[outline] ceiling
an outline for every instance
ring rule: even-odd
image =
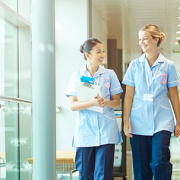
[[[180,51],[180,45],[176,45],[176,37],[180,37],[180,35],[176,34],[176,31],[180,31],[180,27],[177,26],[177,24],[180,24],[180,19],[176,18],[180,15],[180,9],[177,8],[180,6],[180,0],[92,0],[93,5],[98,12],[104,20],[106,24],[108,35],[108,39],[117,39],[117,44],[118,48],[126,49],[127,52],[140,52],[140,49],[138,45],[138,32],[140,28],[147,24],[154,24],[158,26],[162,32],[164,32],[166,36],[165,41],[160,47],[160,51],[169,59],[173,56],[173,51]]]

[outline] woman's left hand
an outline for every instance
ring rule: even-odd
[[[180,135],[180,123],[178,123],[177,125],[176,123],[175,132],[174,130],[174,135],[175,137],[179,137]]]
[[[106,106],[110,108],[116,108],[120,106],[120,94],[116,94],[111,96],[111,100],[108,100],[101,96],[99,104],[99,106],[103,108],[104,107]]]
[[[99,104],[101,108],[102,106],[102,109],[105,105],[106,107],[107,100],[103,97],[102,96],[103,101]]]

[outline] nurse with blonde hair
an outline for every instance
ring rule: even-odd
[[[180,113],[179,98],[177,88],[180,84],[174,63],[163,56],[158,50],[159,45],[164,41],[165,35],[156,25],[148,24],[139,31],[139,44],[144,54],[130,63],[122,83],[126,85],[126,92],[124,104],[124,132],[126,136],[130,137],[133,161],[134,176],[135,180],[152,180],[154,175],[154,180],[171,180],[172,170],[172,165],[170,162],[170,152],[169,148],[171,135],[173,131],[175,137],[179,137],[180,131]],[[170,101],[167,95],[169,91]]]

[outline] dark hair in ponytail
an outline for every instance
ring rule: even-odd
[[[81,45],[80,48],[80,52],[84,54],[84,59],[87,60],[85,54],[86,53],[90,54],[91,51],[95,45],[99,43],[102,44],[98,39],[92,38],[87,39],[84,43],[84,44]]]

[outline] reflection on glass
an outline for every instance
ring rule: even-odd
[[[0,144],[0,154],[1,158],[0,163],[0,180],[19,180],[19,163],[18,138],[18,104],[16,103],[11,103],[10,107],[8,109],[2,108],[0,110],[0,135],[1,139]],[[0,103],[2,104],[1,100]]]
[[[19,107],[19,115],[20,129],[19,133],[20,131],[20,179],[23,180],[28,180],[29,178],[29,172],[33,171],[32,170],[32,168],[30,164],[28,163],[27,158],[31,158],[32,156],[32,136],[32,127],[31,106],[29,105],[20,104]]]
[[[17,27],[13,26],[10,24],[9,24],[2,19],[0,17],[0,95],[4,95],[14,97],[18,97],[18,70],[17,51]]]
[[[27,158],[33,157],[32,156],[31,150],[32,151],[31,145],[32,141],[31,139],[32,135],[31,130],[32,132],[31,115],[31,107],[32,106],[28,105],[19,104],[11,102],[9,107],[4,107],[0,109],[0,135],[1,139],[0,144],[0,180],[25,180],[29,178],[29,174],[32,170],[32,166],[28,163]],[[2,101],[0,101],[1,105]]]
[[[17,12],[17,5],[18,1],[16,0],[1,0],[1,1],[12,9],[16,12]]]

